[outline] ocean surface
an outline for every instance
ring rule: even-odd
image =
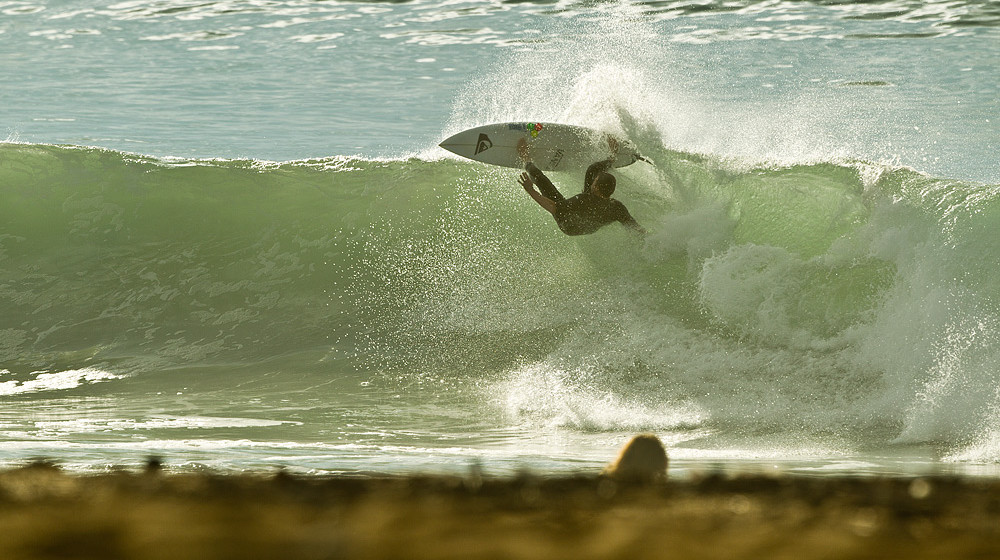
[[[167,469],[315,473],[565,473],[599,469],[636,431],[656,432],[667,444],[676,476],[707,469],[755,469],[804,473],[1000,475],[1000,4],[986,1],[699,0],[632,2],[414,0],[352,2],[292,0],[0,1],[0,186],[0,468],[47,456],[79,472],[134,467],[161,456]],[[623,135],[654,161],[619,169],[617,195],[651,234],[640,239],[614,224],[589,237],[566,238],[516,184],[517,171],[457,159],[436,146],[451,133],[480,124],[524,120],[580,124]],[[570,195],[581,185],[583,169],[551,176]]]

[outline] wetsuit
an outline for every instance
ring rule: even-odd
[[[554,201],[557,209],[553,215],[561,231],[568,235],[581,235],[593,233],[602,227],[614,222],[619,222],[629,227],[642,230],[640,226],[621,202],[592,193],[591,188],[595,178],[611,166],[612,161],[602,161],[591,165],[586,172],[583,192],[568,199],[563,196],[549,179],[532,162],[526,163],[526,170],[542,195]]]

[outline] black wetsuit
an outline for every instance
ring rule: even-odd
[[[568,199],[563,196],[549,179],[532,163],[526,163],[526,170],[542,195],[554,201],[557,209],[553,215],[561,231],[568,235],[581,235],[593,233],[602,227],[614,222],[619,222],[634,229],[640,229],[639,225],[630,214],[625,205],[616,200],[600,196],[591,192],[591,186],[597,176],[611,166],[612,161],[602,161],[591,165],[586,172],[583,192]]]

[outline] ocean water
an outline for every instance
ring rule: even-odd
[[[675,474],[719,468],[851,473],[1000,475],[1000,9],[995,1],[810,1],[518,2],[439,0],[403,2],[149,0],[0,3],[0,212],[0,467],[47,456],[81,472],[137,465],[156,455],[174,470],[265,471],[280,467],[301,473],[516,472],[564,473],[600,468],[634,432],[653,431],[667,443]],[[457,159],[435,146],[443,137],[477,124],[520,120],[565,122],[623,134],[655,162],[620,169],[617,195],[651,234],[640,240],[615,225],[581,238],[566,238],[515,183],[517,172]],[[568,192],[578,189],[583,169],[552,176]]]

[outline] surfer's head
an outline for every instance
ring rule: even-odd
[[[604,197],[610,197],[615,192],[616,186],[616,178],[612,175],[603,171],[595,179],[592,185],[592,189],[597,194]]]

